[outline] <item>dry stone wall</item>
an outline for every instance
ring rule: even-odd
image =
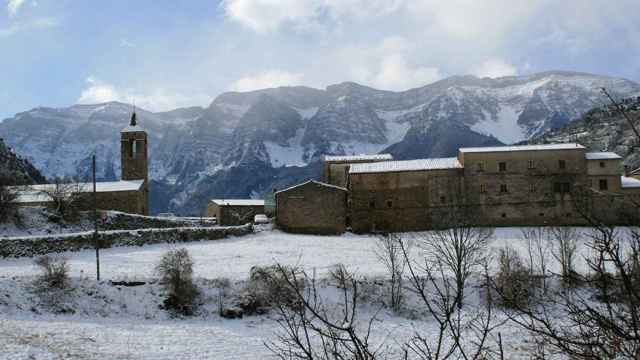
[[[101,248],[109,248],[119,246],[140,246],[148,244],[167,243],[179,243],[196,241],[221,239],[230,236],[241,236],[254,232],[251,224],[241,226],[231,227],[187,227],[156,229],[124,230],[105,231],[99,233]],[[0,240],[0,257],[6,258],[11,257],[30,257],[52,253],[57,253],[69,251],[77,251],[94,248],[93,232],[84,232],[80,233],[43,236],[7,238]]]

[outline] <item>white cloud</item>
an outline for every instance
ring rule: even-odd
[[[405,56],[400,54],[395,54],[384,57],[381,61],[377,75],[371,80],[371,84],[376,87],[383,89],[396,90],[404,90],[415,87],[423,86],[429,84],[442,78],[439,69],[435,67],[411,66]]]
[[[281,86],[289,86],[300,85],[303,78],[302,74],[284,71],[277,69],[269,70],[261,73],[243,77],[236,81],[231,85],[230,90],[237,91],[248,91]]]
[[[188,96],[177,93],[170,93],[160,87],[149,92],[142,92],[132,88],[120,88],[91,76],[86,81],[88,86],[82,91],[77,101],[78,104],[92,104],[116,101],[127,103],[134,103],[141,108],[152,111],[166,111],[181,107],[200,105],[206,105],[211,99],[205,95],[196,95]]]
[[[25,0],[7,0],[7,10],[10,18],[16,16],[18,11],[22,6],[25,2]]]
[[[59,25],[58,19],[50,18],[36,18],[30,21],[20,22],[14,22],[9,26],[4,28],[0,28],[0,38],[7,37],[11,36],[20,32],[32,30],[44,29],[51,28],[55,27]]]
[[[512,76],[517,75],[518,72],[516,67],[513,65],[508,63],[504,60],[499,58],[492,58],[486,60],[479,65],[473,68],[471,72],[473,74],[480,77],[486,77],[495,78],[507,76]]]
[[[337,22],[344,18],[365,19],[390,13],[400,9],[407,0],[224,0],[223,5],[227,17],[258,32],[263,33],[276,30],[283,24],[290,23],[299,29],[312,28],[317,28],[317,24],[324,21]]]

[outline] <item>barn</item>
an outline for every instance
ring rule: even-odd
[[[248,223],[253,222],[255,215],[265,213],[264,200],[248,199],[214,199],[209,202],[207,210],[207,216],[216,218],[219,225],[228,226],[242,225]]]
[[[279,228],[288,232],[320,234],[339,234],[345,232],[347,220],[347,202],[348,192],[346,188],[311,180],[306,182],[280,191],[276,193],[276,223]]]

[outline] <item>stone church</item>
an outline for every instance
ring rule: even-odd
[[[133,214],[148,215],[149,211],[148,147],[148,136],[145,130],[138,124],[135,111],[131,115],[130,124],[121,131],[121,167],[122,173],[120,181],[104,182],[96,182],[96,196],[98,209],[105,210],[115,210]],[[83,210],[93,209],[93,183],[76,183],[74,184],[53,184],[35,185],[19,188],[17,202],[19,206],[41,206],[46,205],[52,201],[51,195],[64,185],[65,191],[78,195],[78,205]]]

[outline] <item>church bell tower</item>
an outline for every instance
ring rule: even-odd
[[[142,189],[143,193],[143,199],[140,210],[142,214],[147,215],[149,210],[149,190],[148,167],[148,137],[146,132],[142,127],[138,125],[135,110],[131,116],[130,124],[121,131],[121,176],[122,180],[144,180]]]

